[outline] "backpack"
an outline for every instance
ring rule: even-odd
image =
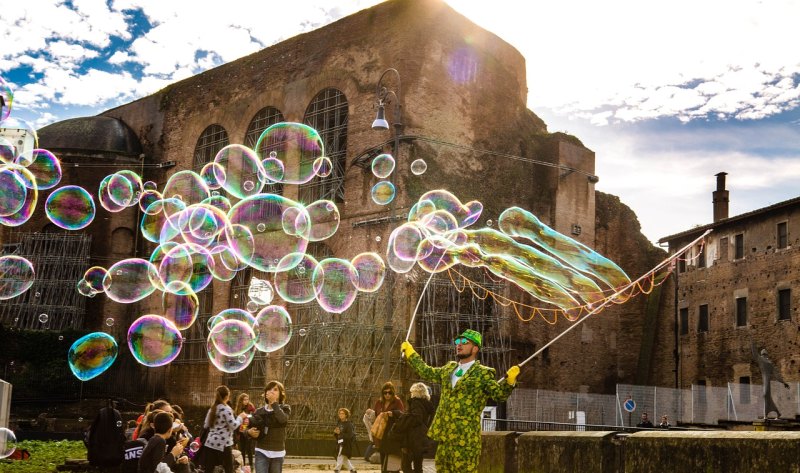
[[[121,469],[121,473],[138,473],[138,468],[139,460],[147,443],[147,441],[143,439],[138,439],[134,440],[129,440],[124,443],[124,458]]]
[[[124,459],[123,446],[125,439],[121,414],[109,402],[108,406],[101,409],[90,427],[88,432],[87,455],[90,465],[98,467],[110,467],[119,466]]]

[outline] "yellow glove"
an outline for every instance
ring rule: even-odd
[[[516,379],[520,372],[520,370],[519,366],[515,365],[508,369],[508,370],[506,374],[506,380],[509,385],[514,386],[516,383]]]
[[[416,353],[416,352],[412,346],[408,341],[404,341],[401,345],[401,349],[402,355],[405,359],[410,359],[411,356]]]

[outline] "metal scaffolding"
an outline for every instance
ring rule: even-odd
[[[66,329],[83,329],[85,298],[77,292],[76,285],[89,266],[91,241],[91,236],[80,233],[62,233],[14,233],[9,235],[9,239],[3,246],[3,254],[12,254],[26,258],[33,264],[36,276],[32,287],[24,293],[0,304],[0,323],[8,326],[27,329],[42,329],[58,331]],[[46,313],[46,322],[41,322],[39,317]]]

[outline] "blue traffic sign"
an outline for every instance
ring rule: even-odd
[[[636,408],[636,404],[634,400],[632,399],[628,399],[624,402],[623,407],[626,411],[630,413],[634,412]]]

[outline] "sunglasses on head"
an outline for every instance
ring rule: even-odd
[[[456,345],[465,344],[471,341],[464,337],[461,337],[456,339],[454,341],[455,346]]]

